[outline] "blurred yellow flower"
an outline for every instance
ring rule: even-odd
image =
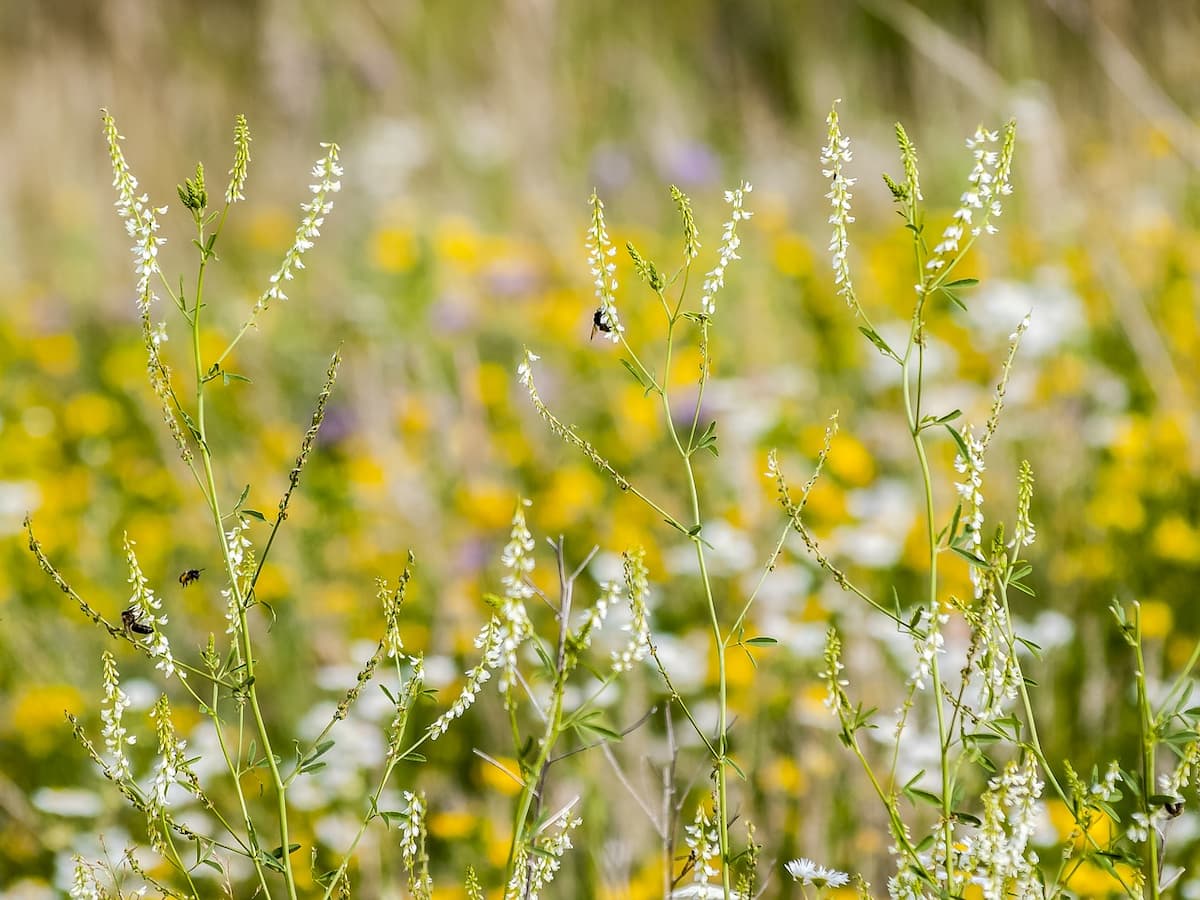
[[[1172,609],[1167,603],[1158,600],[1148,599],[1141,601],[1139,613],[1143,637],[1154,639],[1160,639],[1166,637],[1172,630],[1174,622]]]
[[[808,779],[806,774],[789,755],[779,755],[764,767],[763,776],[765,786],[771,790],[792,797],[805,793],[808,788]]]
[[[113,400],[101,394],[93,392],[84,392],[73,396],[66,404],[63,411],[64,422],[69,430],[75,435],[92,437],[106,434],[113,429],[121,414],[120,409]]]
[[[777,236],[773,242],[772,256],[775,267],[782,274],[792,277],[806,277],[813,273],[813,251],[807,240],[796,233],[787,232]]]
[[[387,482],[385,469],[378,460],[364,453],[358,453],[351,458],[346,466],[347,478],[358,487],[373,490],[384,486]]]
[[[1155,554],[1161,558],[1183,563],[1200,564],[1200,533],[1181,516],[1176,513],[1166,517],[1155,526],[1152,537],[1152,544]]]
[[[478,758],[476,765],[480,779],[487,788],[505,796],[514,796],[523,788],[520,779],[520,768],[517,760],[497,755],[494,762]],[[504,769],[498,768],[495,763],[499,763]]]
[[[259,250],[284,251],[294,239],[296,224],[292,216],[279,209],[265,209],[252,213],[245,237],[251,247]]]
[[[1093,898],[1107,897],[1119,895],[1123,896],[1127,893],[1118,879],[1099,866],[1085,860],[1072,870],[1068,869],[1068,875],[1063,882],[1064,886],[1077,896]],[[1136,873],[1128,866],[1118,864],[1114,866],[1115,871],[1127,885],[1136,883]]]
[[[29,341],[29,348],[32,358],[40,369],[52,375],[61,376],[68,375],[76,371],[79,361],[79,348],[75,338],[70,332],[36,337]]]
[[[7,731],[19,738],[34,755],[40,755],[54,746],[63,737],[65,725],[64,711],[81,714],[84,701],[79,691],[70,685],[60,684],[39,685],[35,684],[25,684],[18,688],[9,708]],[[100,668],[98,656],[95,667],[98,683]]]
[[[469,270],[475,269],[480,263],[482,243],[481,239],[473,223],[461,217],[449,217],[439,222],[435,234],[435,249],[439,259]]]
[[[516,507],[517,495],[514,489],[499,482],[485,481],[461,486],[456,495],[456,502],[459,509],[468,519],[485,531],[492,531],[509,525]]]
[[[371,261],[375,267],[385,272],[398,273],[409,271],[415,264],[417,257],[417,246],[414,234],[408,228],[392,227],[384,227],[374,233],[371,240]]]
[[[560,467],[553,474],[545,490],[546,501],[539,504],[537,519],[543,532],[555,532],[570,528],[592,512],[604,495],[605,487],[598,470],[589,464],[576,463]]]
[[[830,453],[826,462],[826,468],[833,475],[851,486],[858,487],[867,486],[875,477],[875,462],[869,451],[858,439],[842,430],[832,440]]]
[[[1089,523],[1098,528],[1129,532],[1138,530],[1143,526],[1145,519],[1145,510],[1140,498],[1135,494],[1128,492],[1123,484],[1112,484],[1109,490],[1099,489],[1086,506],[1086,516]]]
[[[428,819],[428,830],[431,835],[442,840],[453,841],[460,840],[474,834],[478,827],[480,819],[478,812],[470,812],[463,810],[445,810],[432,813]]]
[[[480,400],[489,407],[501,406],[508,401],[512,386],[515,382],[515,376],[510,368],[491,362],[484,362],[479,365],[477,372],[477,378]]]

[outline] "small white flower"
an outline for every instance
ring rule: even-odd
[[[794,879],[806,885],[812,885],[818,887],[842,887],[850,881],[848,874],[821,866],[806,857],[792,860],[785,864],[785,869]]]
[[[715,295],[724,284],[725,272],[731,262],[740,258],[737,253],[741,243],[740,237],[737,233],[738,222],[749,219],[753,214],[743,208],[744,196],[754,190],[749,182],[743,182],[738,188],[725,192],[725,199],[732,207],[731,217],[725,224],[717,266],[707,274],[704,282],[701,301],[702,311],[709,316],[715,314]]]

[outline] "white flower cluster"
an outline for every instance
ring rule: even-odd
[[[693,876],[693,883],[707,885],[721,873],[713,864],[713,860],[719,855],[719,833],[717,827],[709,817],[702,803],[697,808],[693,824],[685,826],[685,843],[691,851],[695,862]]]
[[[402,860],[409,878],[410,890],[414,897],[428,896],[433,889],[432,881],[423,863],[425,835],[425,820],[426,810],[423,798],[409,791],[403,791],[403,797],[407,805],[404,818],[400,825],[400,837]]]
[[[945,653],[944,640],[940,628],[949,618],[948,614],[940,612],[940,601],[934,600],[931,607],[922,609],[917,623],[913,629],[914,650],[917,658],[915,667],[909,676],[906,683],[919,691],[925,690],[925,680],[931,676],[936,655]]]
[[[146,646],[151,656],[157,660],[156,667],[168,678],[173,674],[178,674],[181,679],[186,678],[185,672],[177,672],[174,658],[166,635],[160,629],[168,623],[168,616],[158,614],[162,607],[161,601],[155,594],[141,570],[134,549],[135,542],[125,534],[124,547],[130,573],[128,581],[133,587],[133,592],[127,604],[133,618],[151,629]]]
[[[73,858],[74,866],[72,885],[68,895],[73,900],[101,900],[108,895],[102,892],[94,871],[94,867],[76,854]]]
[[[826,668],[818,675],[826,685],[826,696],[823,704],[840,718],[850,711],[847,704],[844,689],[850,683],[840,676],[845,667],[841,660],[842,647],[840,638],[835,628],[831,626],[827,631],[823,656]]]
[[[1038,775],[1038,763],[1031,753],[1023,761],[1011,760],[999,775],[991,779],[983,796],[983,822],[977,835],[959,840],[958,848],[960,868],[972,872],[971,882],[979,887],[985,900],[1001,900],[1008,897],[1030,897],[1042,895],[1038,868],[1039,856],[1031,846],[1039,817],[1042,782]]]
[[[576,647],[579,652],[590,646],[594,632],[600,629],[606,619],[608,610],[619,601],[624,592],[622,584],[615,582],[605,582],[601,587],[600,595],[592,606],[587,610],[585,618],[576,635]]]
[[[965,481],[955,484],[956,491],[963,501],[963,523],[966,536],[966,543],[977,555],[981,555],[982,545],[983,513],[982,474],[985,470],[983,443],[974,437],[970,425],[961,433],[968,452],[967,459],[959,451],[954,464],[956,471],[966,476]],[[973,566],[969,569],[976,599],[983,598],[985,575]]]
[[[286,253],[279,269],[270,277],[270,286],[257,301],[254,308],[255,313],[265,309],[272,300],[286,300],[287,296],[282,289],[282,283],[294,279],[294,270],[304,268],[301,256],[313,246],[326,216],[334,205],[328,198],[330,194],[338,192],[341,186],[340,177],[343,173],[339,160],[340,149],[336,143],[321,143],[327,152],[325,157],[315,163],[311,174],[318,182],[309,186],[314,198],[300,207],[305,214],[297,230],[294,242]]]
[[[235,146],[235,156],[233,165],[229,172],[230,182],[225,195],[226,203],[231,204],[246,199],[242,193],[248,172],[248,164],[250,160],[249,145],[251,140],[246,119],[242,113],[236,117],[234,142]]]
[[[123,219],[127,233],[135,241],[132,248],[137,276],[137,303],[139,312],[146,314],[157,297],[150,285],[152,276],[160,272],[157,259],[159,247],[165,243],[165,238],[158,237],[159,226],[157,216],[166,214],[167,207],[153,207],[146,194],[137,195],[138,181],[129,168],[120,146],[121,136],[112,117],[105,111],[103,115],[104,128],[114,175],[113,186],[119,195],[115,205],[118,215]]]
[[[732,261],[740,258],[737,253],[741,243],[737,230],[739,221],[748,220],[754,214],[744,209],[744,196],[753,190],[751,183],[744,181],[738,188],[724,192],[725,200],[732,208],[730,219],[725,223],[717,266],[706,275],[703,287],[701,302],[702,311],[711,317],[715,312],[715,295],[723,287],[725,271]]]
[[[166,695],[160,697],[149,715],[155,719],[158,742],[158,754],[149,801],[151,812],[160,811],[167,806],[167,794],[171,786],[178,782],[194,786],[195,778],[188,765],[185,753],[186,741],[177,738]]]
[[[480,662],[466,673],[466,682],[451,707],[429,726],[428,735],[433,741],[445,734],[452,722],[463,714],[474,702],[482,686],[490,680],[492,671],[502,670],[498,687],[506,695],[516,679],[517,650],[532,635],[532,626],[523,602],[534,594],[526,579],[534,568],[534,540],[526,524],[524,509],[530,502],[523,499],[514,514],[509,542],[502,553],[502,562],[507,570],[502,579],[506,589],[497,614],[493,615],[476,636],[473,644],[482,651]]]
[[[968,179],[968,189],[960,196],[960,205],[926,265],[927,270],[937,271],[946,265],[946,256],[956,254],[960,249],[960,242],[968,231],[973,238],[984,232],[992,234],[998,230],[989,220],[1002,214],[1002,197],[1011,193],[1010,175],[1013,144],[1012,125],[1005,129],[1003,144],[997,150],[996,145],[1001,139],[1000,133],[979,127],[972,138],[967,139],[966,146],[971,151],[975,162]]]
[[[851,306],[856,306],[856,301],[848,264],[848,252],[849,246],[847,226],[856,220],[850,213],[852,194],[850,190],[857,180],[845,177],[842,166],[852,160],[849,138],[842,136],[837,111],[838,100],[834,104],[827,118],[828,127],[827,142],[821,153],[822,175],[831,181],[831,190],[824,196],[831,201],[832,212],[827,222],[834,226],[828,250],[832,253],[832,263],[838,295],[844,297]]]
[[[533,389],[532,372],[532,363],[541,358],[526,348],[522,361],[518,366],[517,370],[519,383],[528,389]]]
[[[592,208],[592,222],[588,229],[586,245],[589,268],[594,280],[595,295],[599,303],[599,315],[606,329],[603,333],[612,342],[618,342],[625,329],[619,319],[615,303],[615,293],[619,285],[615,276],[616,266],[613,258],[617,254],[606,230],[603,210],[604,205],[594,190],[589,201]]]
[[[104,691],[104,708],[100,711],[103,724],[102,732],[106,749],[112,761],[107,771],[108,776],[117,781],[130,777],[130,764],[125,752],[125,746],[136,743],[136,736],[129,735],[122,723],[123,712],[130,706],[129,698],[120,687],[116,661],[112,654],[105,650],[102,656],[103,671],[102,676]]]
[[[551,838],[536,844],[536,853],[530,854],[523,849],[519,852],[513,875],[506,887],[505,900],[539,900],[541,891],[548,887],[561,867],[562,858],[573,845],[570,834],[581,822],[581,818],[569,816],[562,821],[558,833]]]
[[[249,520],[239,515],[231,529],[225,533],[225,537],[230,565],[237,577],[243,579],[253,576],[255,568],[255,560],[252,543],[247,535],[249,528]],[[239,598],[243,596],[243,592],[234,590],[234,585],[230,586],[219,591],[226,603],[227,634],[237,634],[240,628],[240,618]]]
[[[646,658],[650,652],[650,636],[648,610],[649,591],[648,572],[644,562],[644,549],[624,553],[624,570],[632,617],[627,629],[632,633],[624,649],[612,653],[613,672],[619,673],[631,670],[635,664]]]
[[[807,858],[798,858],[785,863],[785,869],[793,878],[805,885],[836,888],[845,886],[850,880],[848,874],[840,871],[824,867]]]

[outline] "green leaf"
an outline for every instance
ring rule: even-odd
[[[953,292],[944,287],[939,289],[942,294],[961,310],[965,312],[969,310],[967,307],[957,295]]]
[[[968,288],[979,284],[979,279],[972,277],[966,277],[946,283],[941,287],[946,288]]]
[[[254,509],[246,508],[239,511],[244,515],[265,523],[268,521],[265,515],[261,512]]]
[[[957,546],[950,546],[952,551],[972,565],[985,569],[990,569],[990,564],[985,560],[975,554]]]
[[[223,383],[226,387],[233,381],[237,381],[247,383],[252,383],[251,379],[245,376],[235,373],[230,372],[226,370],[222,370]]]
[[[635,379],[647,394],[657,389],[653,381],[647,380],[646,376],[632,363],[625,358],[621,358],[620,362]]]
[[[970,460],[970,453],[967,447],[965,440],[957,429],[946,423],[945,427],[952,437],[957,445],[961,456],[965,460]]]
[[[859,331],[870,340],[873,345],[884,355],[898,362],[900,361],[897,355],[877,332],[871,328],[864,326],[859,326]]]
[[[962,412],[960,409],[956,409],[934,420],[935,424],[946,424],[957,419],[962,416]]]
[[[774,645],[778,643],[777,639],[767,636],[757,636],[744,641],[745,644],[759,646],[763,646]]]

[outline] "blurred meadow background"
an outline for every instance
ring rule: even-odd
[[[249,506],[272,510],[283,490],[330,356],[340,344],[345,360],[318,446],[257,592],[278,615],[262,651],[275,729],[311,738],[380,629],[373,578],[398,575],[411,548],[418,564],[402,630],[445,702],[470,662],[516,502],[525,495],[545,574],[554,568],[542,538],[564,535],[570,560],[603,548],[592,568],[609,578],[624,547],[646,546],[656,638],[681,690],[699,698],[714,684],[689,545],[546,430],[515,379],[523,346],[538,353],[541,396],[635,481],[681,505],[685,497],[656,406],[621,368],[611,343],[589,339],[595,302],[583,244],[593,185],[604,200],[613,239],[665,259],[680,241],[669,183],[693,197],[707,271],[719,244],[723,189],[753,181],[739,262],[729,275],[714,333],[715,379],[705,401],[721,430],[720,457],[701,463],[719,592],[734,609],[752,588],[783,521],[764,469],[773,446],[798,484],[810,472],[830,414],[841,424],[808,518],[832,558],[881,595],[911,596],[925,567],[917,492],[895,382],[834,292],[819,153],[834,98],[855,148],[856,204],[851,255],[860,299],[883,334],[905,329],[912,298],[911,246],[878,173],[899,171],[891,126],[899,119],[917,144],[931,217],[952,213],[971,163],[962,138],[1016,117],[1015,195],[965,273],[982,279],[966,311],[932,311],[928,378],[940,404],[985,419],[1010,331],[1032,309],[986,481],[987,503],[1012,510],[1017,462],[1028,457],[1036,475],[1033,599],[1015,609],[1047,658],[1031,665],[1048,756],[1084,770],[1134,748],[1130,661],[1106,609],[1112,598],[1141,601],[1151,671],[1177,672],[1200,635],[1200,7],[1193,3],[975,0],[816,2],[398,2],[21,3],[0,2],[0,106],[8,135],[0,151],[0,711],[0,896],[57,897],[68,882],[70,853],[120,848],[141,829],[70,736],[64,709],[97,727],[101,649],[112,646],[38,570],[20,526],[29,511],[47,554],[94,605],[115,617],[128,601],[122,532],[136,540],[142,567],[169,607],[177,655],[223,628],[219,554],[146,382],[126,236],[117,217],[98,110],[112,110],[142,189],[169,206],[162,268],[182,272],[191,235],[174,190],[200,160],[223,185],[234,115],[245,112],[254,137],[247,200],[232,211],[207,291],[211,347],[227,344],[291,240],[319,141],[339,141],[346,176],[308,265],[229,362],[254,382],[217,394],[215,445],[226,461],[228,503],[249,483]],[[890,709],[898,675],[894,636],[817,570],[794,535],[753,612],[753,630],[781,643],[754,656],[730,654],[737,808],[755,823],[774,873],[768,896],[800,896],[775,863],[800,855],[878,878],[888,865],[886,830],[836,739],[817,674],[826,623],[843,624],[857,691]],[[398,782],[426,790],[437,897],[455,897],[463,864],[503,870],[514,786],[472,750],[503,756],[504,715],[491,690],[420,766],[402,770]],[[650,825],[598,749],[572,762],[585,820],[555,897],[661,898],[659,857],[644,852]],[[381,707],[365,695],[337,745],[343,755],[305,788],[303,844],[340,844],[382,753]],[[606,716],[619,729],[659,710],[613,749],[635,789],[657,804],[663,737],[661,681],[645,668],[614,695]],[[619,308],[632,341],[661,341],[659,312],[621,252]],[[379,829],[360,896],[388,896],[400,867]],[[1171,827],[1171,861],[1200,865],[1200,816],[1190,806]],[[153,703],[149,664],[128,654],[120,660],[135,714]],[[681,733],[679,780],[702,795],[709,763]],[[1081,869],[1074,891],[1100,897],[1111,887],[1100,870]],[[933,463],[950,497],[954,446],[945,441]],[[947,591],[969,592],[966,566],[949,565]],[[218,574],[183,591],[175,581],[189,567]],[[176,724],[185,733],[200,719],[180,702]],[[1049,838],[1069,817],[1049,803]],[[676,356],[684,384],[699,356]],[[212,752],[198,727],[188,750]]]

